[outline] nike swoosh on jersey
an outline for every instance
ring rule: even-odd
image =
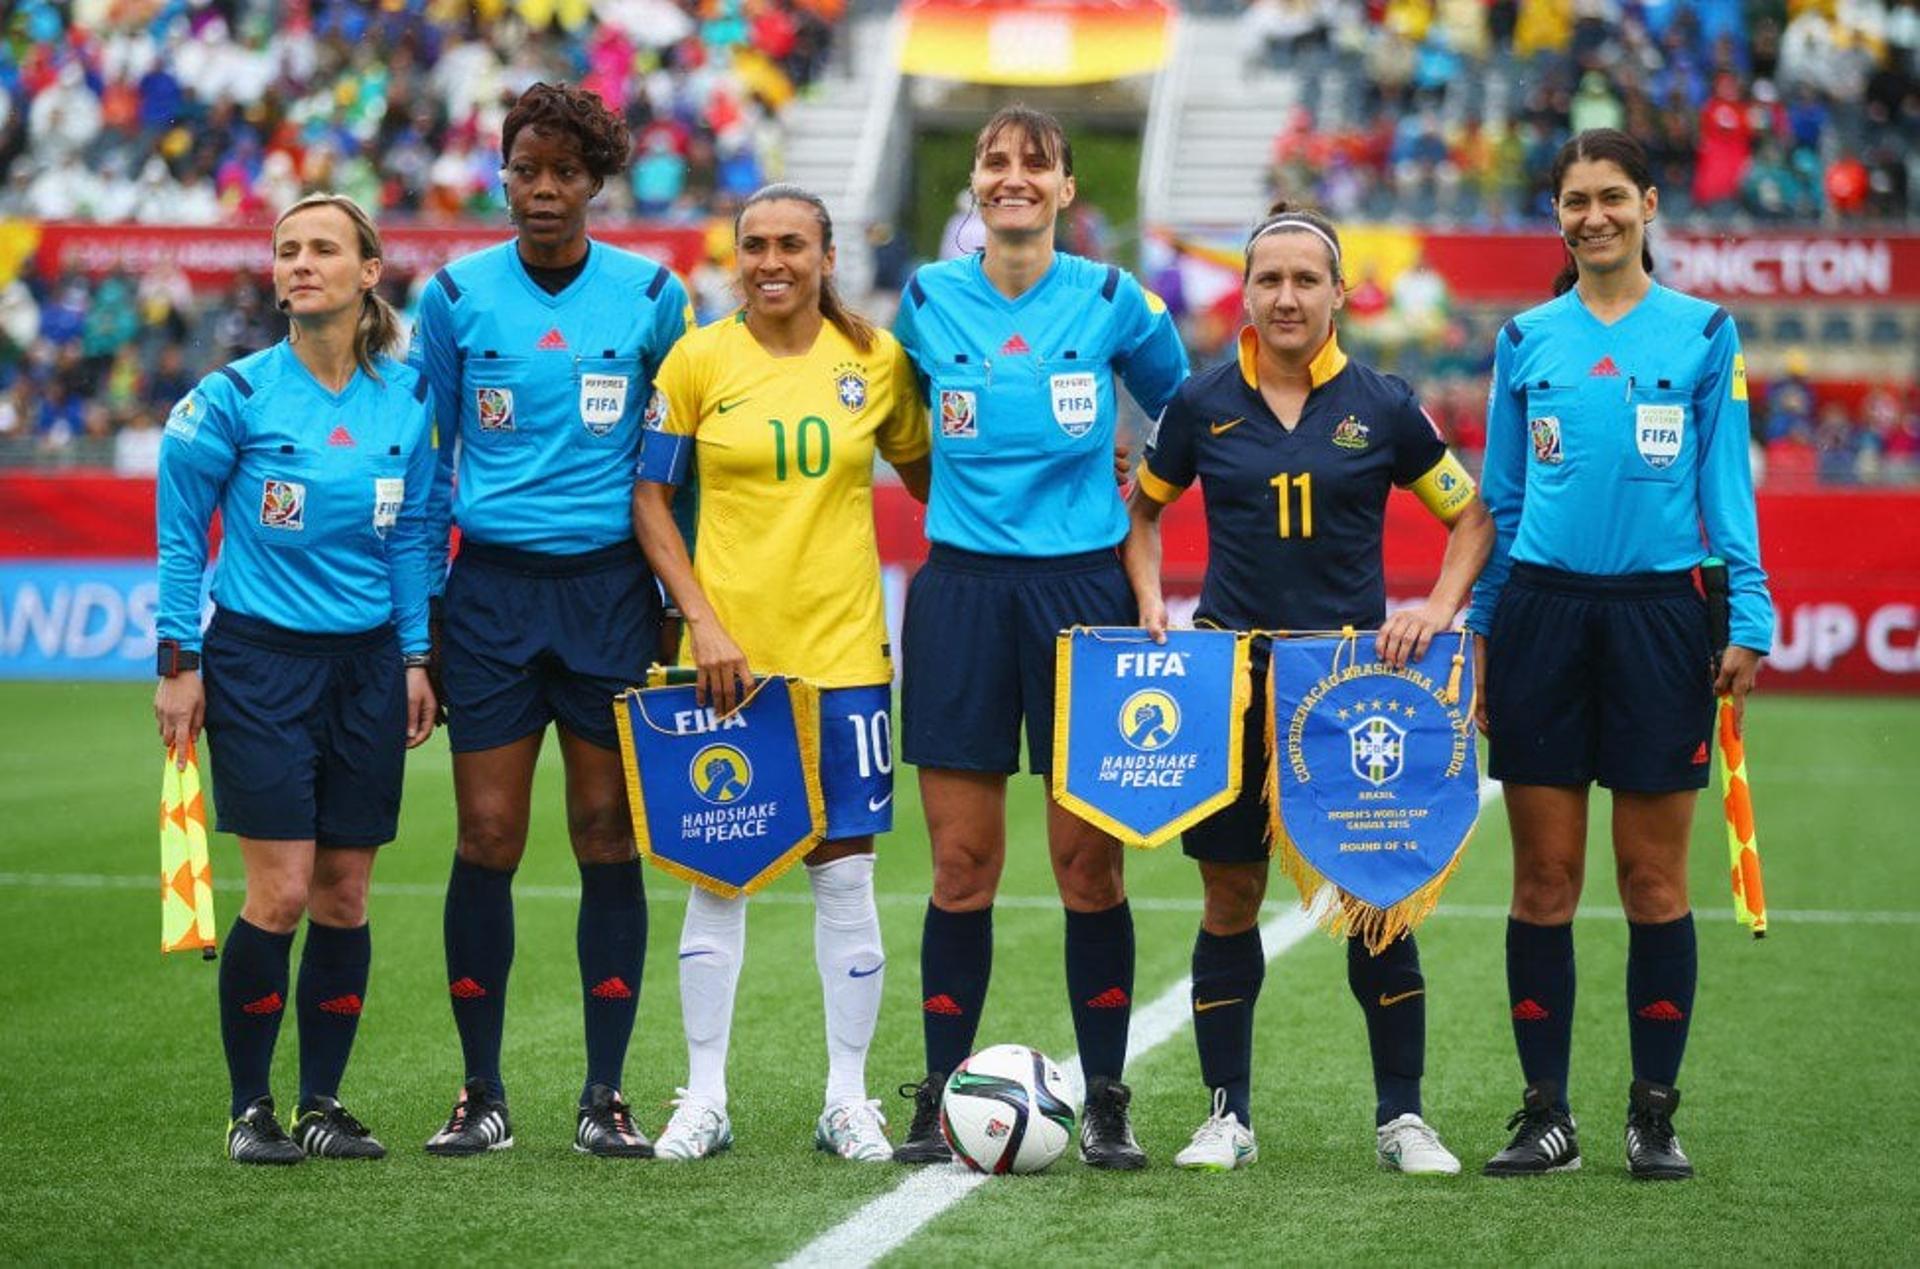
[[[738,398],[729,402],[721,402],[716,405],[716,413],[724,414],[744,404],[751,399],[750,396]]]
[[[1414,989],[1414,990],[1390,996],[1384,993],[1379,996],[1378,1003],[1381,1007],[1389,1007],[1415,996],[1424,995],[1424,989]]]
[[[889,804],[894,794],[890,791],[879,799],[869,798],[868,806],[869,812],[878,812]]]
[[[849,967],[848,976],[856,979],[872,976],[884,968],[885,962],[883,961],[864,971],[856,967]]]
[[[1217,436],[1237,426],[1245,421],[1244,416],[1221,422],[1211,423],[1209,426],[1211,434]]]
[[[1214,1009],[1244,1002],[1244,998],[1230,998],[1221,1000],[1207,1001],[1195,1001],[1192,1008],[1195,1013],[1205,1012]]]

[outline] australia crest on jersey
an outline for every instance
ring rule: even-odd
[[[1536,460],[1544,464],[1557,465],[1563,461],[1561,426],[1559,419],[1554,416],[1539,416],[1529,420],[1528,426]]]
[[[940,435],[949,438],[969,438],[978,437],[976,396],[972,390],[942,389],[939,394]]]
[[[1369,426],[1350,413],[1335,426],[1330,439],[1335,446],[1352,451],[1365,450],[1369,445]]]
[[[513,393],[511,389],[496,387],[477,387],[475,391],[476,415],[480,430],[500,432],[515,430]]]
[[[262,527],[275,530],[296,532],[304,530],[304,505],[306,490],[304,485],[296,482],[268,478],[264,481],[258,521]]]
[[[858,364],[847,363],[835,368],[835,387],[838,398],[843,407],[851,413],[856,413],[863,409],[867,401],[868,391],[867,382]]]

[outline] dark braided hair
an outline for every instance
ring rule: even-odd
[[[1566,175],[1573,164],[1580,161],[1609,162],[1618,166],[1642,197],[1653,185],[1648,156],[1642,144],[1629,133],[1610,128],[1587,129],[1568,140],[1557,153],[1550,170],[1550,181],[1556,209]],[[1570,250],[1566,250],[1566,262],[1553,284],[1552,294],[1558,296],[1571,289],[1578,280],[1578,268]],[[1641,263],[1647,273],[1652,274],[1656,266],[1643,232]]]
[[[629,129],[620,116],[608,110],[597,94],[563,84],[542,82],[533,84],[520,96],[508,114],[502,126],[502,162],[509,162],[518,133],[529,127],[542,134],[571,134],[577,141],[588,172],[601,182],[626,170],[631,158],[632,144]]]

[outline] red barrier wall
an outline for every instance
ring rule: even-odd
[[[1920,693],[1920,496],[1884,491],[1824,491],[1794,493],[1764,492],[1758,497],[1762,543],[1781,623],[1765,680],[1770,688]],[[0,474],[0,558],[151,560],[155,547],[153,484],[103,475],[35,476]],[[1388,594],[1401,599],[1423,595],[1437,568],[1444,546],[1444,532],[1409,495],[1396,494],[1388,505],[1387,558]],[[1197,594],[1204,568],[1205,534],[1201,499],[1196,492],[1169,508],[1164,523],[1166,581],[1170,596]],[[878,533],[883,559],[913,565],[925,555],[921,509],[896,485],[876,490]]]

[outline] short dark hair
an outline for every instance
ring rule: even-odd
[[[1061,166],[1065,175],[1073,175],[1072,148],[1062,124],[1052,114],[1015,102],[1000,109],[985,124],[977,135],[972,160],[977,164],[986,151],[1006,130],[1013,129],[1020,131],[1030,145],[1049,163]]]
[[[609,111],[597,94],[563,84],[542,82],[531,85],[517,100],[502,125],[502,163],[509,162],[518,133],[529,127],[538,132],[571,134],[577,141],[588,172],[602,181],[625,170],[631,159],[632,145],[629,129],[621,117]]]
[[[1556,209],[1567,173],[1575,162],[1611,162],[1621,169],[1642,196],[1653,187],[1650,162],[1642,144],[1630,134],[1610,127],[1584,130],[1565,142],[1557,153],[1550,170],[1550,184]],[[1577,265],[1569,250],[1566,262],[1553,284],[1553,294],[1557,296],[1572,288],[1579,278]],[[1650,249],[1643,235],[1642,266],[1651,275],[1655,267]]]

